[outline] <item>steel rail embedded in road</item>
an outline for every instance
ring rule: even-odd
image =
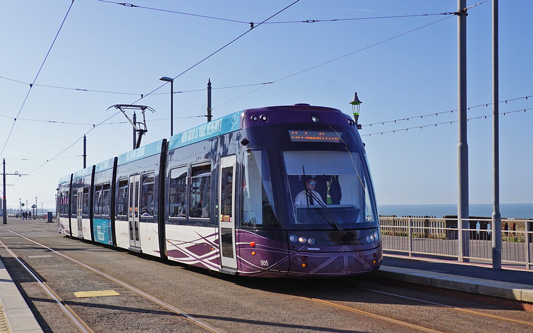
[[[78,329],[82,332],[93,332],[89,327],[71,308],[67,306],[53,290],[43,281],[39,277],[33,273],[33,271],[22,262],[17,255],[0,240],[0,245],[2,245],[18,262],[33,278],[58,305],[60,308],[67,316]]]
[[[439,306],[458,311],[476,315],[489,318],[502,320],[525,325],[533,326],[533,323],[499,316],[497,316],[480,312],[466,309],[445,304],[421,299],[402,295],[381,291],[357,286],[355,288],[367,291],[381,294],[396,297],[415,301],[429,304]]]
[[[351,286],[354,288],[380,294],[414,301],[438,306],[483,317],[515,323],[529,326],[533,326],[533,323],[484,313],[445,304],[422,299],[373,289],[357,286]],[[389,317],[353,308],[333,302],[311,297],[305,297],[299,296],[299,298],[329,306],[370,317],[407,327],[426,332],[441,332],[441,331],[421,326]],[[346,279],[344,281],[350,284],[353,283]]]
[[[117,284],[156,304],[165,308],[176,314],[185,318],[191,322],[210,332],[218,332],[217,330],[184,312],[176,307],[161,300],[129,284],[123,281],[117,279],[97,269],[68,256],[49,247],[8,229],[4,229],[21,238],[50,251],[83,267]],[[39,282],[40,282],[56,301],[59,302],[66,307],[64,304],[60,302],[56,296],[52,296],[53,294],[50,288],[41,281],[17,258],[15,254],[0,241],[0,242],[19,262]],[[68,310],[72,313],[74,311]],[[87,329],[89,328],[85,325]]]
[[[426,332],[442,332],[440,331],[428,328],[413,324],[403,321],[389,317],[380,315],[365,311],[338,304],[333,302],[323,300],[315,298],[301,297],[302,298],[311,301],[319,303],[347,311],[378,319],[393,323],[399,325],[407,327]]]

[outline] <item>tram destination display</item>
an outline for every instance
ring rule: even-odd
[[[323,142],[338,143],[340,140],[340,133],[333,132],[317,131],[292,130],[291,130],[289,132],[291,142]]]

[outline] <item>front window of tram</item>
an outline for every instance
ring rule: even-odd
[[[310,226],[318,228],[335,229],[341,230],[345,228],[357,227],[358,224],[367,223],[377,227],[378,220],[375,214],[375,206],[370,187],[371,183],[365,164],[365,160],[361,153],[337,151],[285,151],[284,156],[288,182],[288,190],[291,201],[290,210],[293,214],[292,227]]]

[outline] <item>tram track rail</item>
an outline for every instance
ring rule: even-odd
[[[61,310],[81,332],[93,332],[90,328],[68,305],[64,303],[58,295],[31,269],[16,255],[17,254],[0,240],[0,244],[5,250],[9,252],[12,256],[32,277],[42,288],[54,302],[58,305]]]
[[[461,312],[480,317],[483,317],[525,326],[533,330],[533,322],[529,322],[512,318],[495,315],[472,310],[438,302],[403,295],[370,288],[362,287],[358,285],[354,285],[354,281],[344,277],[342,280],[348,287],[374,293],[402,299],[423,304],[449,309],[453,311]],[[380,314],[362,310],[334,302],[312,297],[298,296],[301,299],[345,311],[362,315],[391,323],[418,331],[440,333],[444,331],[411,323],[406,321],[400,320],[391,316],[385,316]]]
[[[533,322],[525,321],[507,317],[500,316],[472,310],[465,308],[451,305],[440,302],[433,301],[416,297],[408,296],[399,294],[370,288],[362,287],[358,285],[354,285],[354,281],[347,278],[345,278],[342,280],[352,288],[369,292],[388,296],[398,298],[423,304],[427,304],[433,306],[449,309],[453,311],[461,312],[480,317],[482,317],[528,326],[533,328]],[[323,303],[331,303],[320,300],[314,300]],[[418,329],[424,330],[427,328],[421,327]],[[333,303],[332,306],[338,306],[338,304]],[[478,297],[483,299],[483,296]]]
[[[383,294],[395,297],[401,298],[432,305],[450,309],[457,311],[475,315],[504,321],[508,321],[514,323],[526,325],[533,327],[533,322],[527,322],[510,318],[483,313],[484,312],[475,311],[446,304],[425,300],[418,298],[386,292],[381,291],[367,288],[357,287],[356,288],[376,293]]]
[[[374,318],[380,320],[389,322],[394,324],[424,332],[442,333],[442,331],[437,330],[417,325],[404,321],[370,312],[357,309],[339,304],[332,302],[319,299],[315,298],[304,298],[304,299],[324,305],[350,312],[360,314],[365,316]]]
[[[141,296],[166,309],[191,321],[210,332],[219,332],[213,328],[189,315],[183,311],[123,281],[117,279],[108,274],[68,256],[45,245],[31,239],[11,230],[6,229],[11,233],[21,238],[53,253],[97,274]],[[316,298],[300,297],[304,300],[335,308],[373,318],[419,331],[425,332],[440,333],[440,331],[424,327],[389,317],[357,309]],[[21,261],[13,251],[0,241],[0,243],[32,276],[58,304],[81,332],[93,332],[88,325],[84,323],[74,311],[60,299],[58,295],[27,266]]]
[[[341,300],[329,300],[316,295],[298,296],[292,293],[292,296],[299,300],[316,304],[317,308],[324,307],[328,307],[332,309],[361,316],[388,323],[388,324],[400,327],[404,330],[410,330],[424,332],[441,332],[450,330],[438,326],[432,327],[427,327],[422,323],[409,319],[401,320],[404,318],[401,317],[367,309]],[[34,245],[80,266],[118,285],[131,291],[136,294],[165,309],[190,321],[199,327],[203,330],[211,332],[218,332],[218,330],[190,315],[178,308],[149,294],[142,290],[97,269],[79,261],[52,248],[4,227],[3,229],[20,238]],[[522,325],[528,329],[533,327],[533,322],[528,322],[511,318],[508,318],[493,314],[489,314],[458,306],[419,297],[406,296],[406,293],[403,294],[381,290],[377,288],[361,286],[361,283],[349,278],[344,278],[337,281],[342,281],[344,286],[341,289],[351,288],[370,293],[380,294],[384,297],[388,297],[398,299],[409,302],[423,304],[434,307],[440,307],[474,316],[482,317],[493,320],[505,321],[517,325]],[[0,241],[0,245],[7,249],[14,258],[17,258],[17,254],[12,250],[7,248],[5,244]],[[84,327],[78,330],[85,332],[91,332],[90,328]],[[383,301],[387,304],[396,304],[395,300]],[[71,311],[66,303],[66,311]],[[23,265],[23,260],[17,260]],[[38,278],[38,274],[32,274]],[[58,298],[59,302],[65,303]]]
[[[7,231],[23,239],[51,252],[80,266],[122,287],[179,316],[184,318],[208,332],[218,333],[219,331],[203,322],[197,319],[178,308],[153,296],[146,292],[99,270],[51,248],[9,229],[4,229]],[[20,259],[17,254],[0,240],[0,245],[4,247],[35,280],[45,291],[59,306],[64,313],[68,316],[76,327],[82,332],[93,332],[91,328],[75,313],[75,311],[62,301],[59,296]]]

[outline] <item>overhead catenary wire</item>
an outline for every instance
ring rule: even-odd
[[[377,135],[390,134],[395,134],[401,132],[408,132],[409,130],[413,130],[427,128],[434,128],[443,125],[450,125],[459,121],[457,120],[451,120],[449,121],[441,122],[409,127],[403,128],[384,131],[377,132],[366,134],[361,134],[361,136],[368,136],[368,137]],[[509,114],[524,113],[533,110],[533,108],[524,108],[515,110],[511,111],[501,112],[498,114],[505,116]],[[492,114],[488,115],[484,115],[475,117],[468,118],[467,121],[482,119],[487,119],[492,118]]]
[[[20,116],[32,90],[33,86],[37,80],[51,52],[67,18],[74,3],[74,0],[72,0],[70,5],[66,13],[56,34],[35,76],[32,82],[29,86],[29,88],[23,101],[17,113],[16,117],[14,117],[12,125],[5,142],[1,152],[0,151],[0,156],[2,156],[8,144],[15,126],[17,118]]]
[[[341,60],[352,55],[369,49],[383,44],[409,34],[425,28],[443,21],[453,16],[449,16],[435,21],[404,32],[385,39],[364,47],[340,56],[334,58],[320,63],[282,77],[275,80],[271,81],[271,85],[279,82],[299,75],[334,62]],[[255,92],[265,87],[267,87],[263,86],[253,90],[235,98],[230,101],[212,108],[215,109]]]
[[[440,22],[446,18],[430,23],[391,37],[373,44],[349,53],[321,63],[308,68],[272,81],[248,84],[236,85],[224,87],[212,88],[215,89],[223,89],[238,88],[254,86],[260,86],[260,87],[237,97],[213,108],[215,109],[230,103],[243,97],[251,94],[263,88],[268,85],[271,85],[283,80],[293,77],[311,70],[339,60],[356,53],[360,52],[414,32]],[[115,93],[119,94],[140,96],[142,97],[133,104],[150,95],[168,94],[166,93],[154,93],[155,90],[148,94],[130,93],[122,93],[110,91],[96,90],[77,88],[73,88],[45,85],[40,86],[51,88],[74,90],[78,91],[89,92]],[[174,91],[173,93],[204,92],[206,89],[193,89],[195,90]],[[24,83],[21,81],[0,76],[0,78],[20,83]],[[156,90],[165,85],[165,83],[156,89]],[[204,117],[204,115],[196,117]],[[182,75],[183,73],[175,77]]]
[[[45,159],[27,158],[8,157],[7,156],[6,160],[17,161],[36,161],[38,162],[49,161]],[[73,155],[71,156],[64,157],[60,158],[55,159],[57,160],[61,160],[77,158],[84,156],[82,155]]]
[[[254,29],[250,29],[241,34],[199,61],[194,64],[174,77],[173,80],[183,75],[199,65],[235,42]],[[29,173],[31,174],[35,172],[43,167],[48,163],[61,155],[80,141],[88,134],[93,130],[101,125],[105,123],[120,113],[120,111],[118,111],[112,115],[101,122],[95,125],[81,137],[79,138],[66,148],[62,151],[33,170]],[[256,28],[261,25],[265,22],[278,15],[294,5],[301,0],[296,0],[275,13],[271,15],[260,23],[254,28]],[[134,104],[145,98],[149,96],[167,84],[165,83],[158,87],[147,94],[143,94],[140,99],[139,99],[129,104]]]
[[[91,129],[90,129],[66,148],[64,149],[53,157],[47,160],[42,164],[30,172],[29,173],[30,175],[34,173],[38,170],[40,169],[50,162],[54,160],[60,156],[65,152],[75,145],[77,143],[81,141],[85,136],[91,132],[96,128],[107,122],[111,119],[113,118],[120,113],[120,111],[113,114],[104,120],[99,123],[95,125],[93,124]]]
[[[165,9],[137,5],[130,3],[119,2],[104,0],[97,0],[100,2],[114,4],[130,8],[136,8],[155,11],[163,12],[167,13],[178,14],[186,16],[196,17],[206,19],[216,20],[229,22],[245,24],[249,24],[249,22],[225,18],[216,17],[212,16],[197,14],[183,12]]]
[[[424,28],[440,22],[448,18],[448,17],[436,21],[388,38],[384,40],[355,51],[319,64],[273,81],[254,84],[242,85],[218,88],[219,89],[226,89],[236,87],[243,87],[255,85],[262,85],[260,87],[251,92],[246,93],[246,95],[250,94],[264,87],[308,71],[341,59],[351,55],[362,51],[400,37]],[[233,40],[201,60],[181,73],[177,75],[174,79],[179,77],[211,57],[246,34],[250,31],[250,29]],[[42,167],[50,161],[55,159],[73,146],[83,138],[82,136],[68,147],[57,155],[33,171],[34,172]],[[254,27],[264,24],[268,20],[297,3],[297,0],[286,7]],[[147,94],[141,94],[141,98],[132,103],[135,103],[144,98],[150,95],[155,95],[155,92],[166,84],[164,84]],[[118,112],[97,125],[92,124],[93,127],[87,132],[85,134],[87,134],[97,127],[104,124],[113,117],[118,114]],[[186,92],[201,91],[205,91],[205,89],[200,89],[196,90],[191,90]],[[204,117],[203,115],[201,116],[191,116],[194,117]],[[77,90],[83,91],[82,89],[74,88]],[[233,101],[241,97],[231,100]],[[232,101],[224,103],[227,104]]]
[[[321,19],[310,19],[298,20],[274,21],[264,22],[264,24],[299,24],[303,23],[307,24],[311,23],[340,22],[367,20],[397,19],[402,18],[425,17],[443,15],[454,15],[456,12],[440,12],[438,13],[427,13],[417,14],[395,15],[386,16],[364,17],[343,18]],[[129,3],[104,0],[97,0],[100,2],[114,4],[129,8],[138,8],[140,9],[156,11],[200,18],[248,25],[252,28],[258,26],[251,20],[241,20],[211,16],[167,9],[150,7]],[[475,7],[475,5],[468,8],[469,9]]]
[[[391,120],[376,122],[368,124],[362,124],[363,128],[370,127],[375,127],[379,125],[383,125],[421,119],[431,117],[457,112],[457,110],[451,110],[445,111],[431,113],[422,115],[418,115]],[[61,125],[68,125],[91,126],[96,127],[96,124],[92,123],[71,122],[54,120],[30,119],[19,118],[18,121],[23,121],[54,124]],[[500,104],[523,100],[530,100],[533,96],[533,95],[528,95],[522,97],[512,98],[499,101]],[[119,121],[117,122],[108,122],[97,125],[99,126],[123,125],[129,123],[126,121]],[[193,115],[191,116],[186,116],[176,117],[173,119],[182,119],[203,118],[207,115]],[[492,106],[492,103],[485,103],[468,107],[467,109],[470,110],[476,108]],[[171,118],[161,118],[151,119],[152,122],[163,121],[167,121]],[[218,107],[228,104],[235,100],[230,100],[219,106]],[[0,114],[0,117],[11,118],[10,116]],[[251,94],[257,90],[262,88],[257,88],[257,89],[248,93]],[[436,123],[439,124],[444,124],[449,122]],[[423,125],[428,127],[433,125]],[[21,159],[24,160],[32,160],[30,159]],[[237,97],[241,98],[242,96]],[[412,128],[418,127],[416,126]]]
[[[363,126],[369,127],[395,123],[417,119],[420,119],[429,117],[433,117],[446,114],[451,114],[455,112],[459,112],[455,109],[451,110],[433,113],[421,115],[418,115],[390,120],[371,123]],[[500,104],[505,103],[521,100],[527,100],[533,96],[533,95],[526,96],[499,101]],[[486,104],[481,104],[468,107],[466,108],[469,110],[476,108],[483,107],[487,107],[493,104],[491,103],[484,103]]]
[[[327,61],[313,66],[303,70],[278,79],[273,81],[237,85],[222,87],[214,87],[213,90],[249,87],[254,86],[264,86],[273,84],[283,80],[306,72],[362,51],[416,31],[441,21],[441,20],[425,25],[387,39],[358,50]],[[99,90],[48,85],[34,85],[37,86],[56,89],[73,90],[81,92],[86,92],[124,95],[141,96],[141,98],[133,103],[135,103],[150,95],[167,95],[167,93],[154,93],[155,90],[148,94]],[[442,12],[444,13],[430,14],[398,15],[378,18],[394,18],[405,17],[428,16],[448,14],[455,14],[451,12]],[[263,87],[259,88],[231,100],[215,107],[213,109],[223,106],[257,91]],[[148,9],[153,8],[144,7],[131,4],[114,2],[112,1],[98,0],[104,2],[122,5],[128,7],[136,7]],[[173,94],[200,92],[204,92],[206,89],[191,89],[193,90],[172,91]],[[10,78],[0,76],[0,79],[3,79],[23,84],[28,84],[22,81]],[[478,6],[487,1],[487,0],[471,6],[468,9]],[[355,19],[331,19],[331,21],[344,20],[356,20]],[[190,15],[210,18],[208,16],[190,14]],[[261,24],[271,23],[265,20]],[[313,21],[329,21],[327,20],[310,20]],[[162,84],[157,90],[166,84]],[[291,3],[287,8],[293,5]],[[183,74],[183,73],[174,78],[174,79]],[[448,113],[453,111],[442,112]]]
[[[307,68],[272,81],[272,85],[283,80],[288,79],[301,74],[337,61],[352,55],[374,47],[385,43],[395,39],[417,31],[425,28],[432,25],[443,21],[454,16],[449,16],[428,24],[426,24],[421,26],[378,42],[348,53],[326,61],[313,66]],[[260,87],[235,98],[228,102],[226,102],[213,108],[214,109],[230,103],[243,97],[253,93],[265,87]],[[479,6],[488,1],[486,0],[475,4],[465,9],[466,10]],[[450,12],[445,12],[448,14],[457,14]]]
[[[441,21],[440,19],[438,21],[416,28],[371,45],[355,51],[313,66],[308,68],[273,81],[257,83],[237,85],[232,86],[213,88],[216,89],[223,89],[238,88],[254,86],[262,86],[258,89],[255,89],[242,95],[215,107],[213,109],[218,108],[255,92],[267,85],[270,85],[286,79],[303,73],[341,59],[351,55],[378,45],[416,31]],[[82,88],[76,88],[46,85],[38,85],[42,87],[61,89],[74,90],[84,92],[91,92],[115,94],[130,95],[140,96],[142,98],[132,103],[135,103],[149,95],[153,95],[166,94],[166,93],[153,93],[146,94],[119,92],[99,90],[93,90]],[[173,93],[203,92],[206,89],[193,89],[195,90],[175,91]],[[25,84],[22,81],[0,76],[0,79],[4,79],[15,82]],[[156,89],[156,90],[165,85],[165,83]],[[104,1],[105,2],[115,3],[116,2]],[[263,23],[267,23],[264,20]],[[197,117],[203,117],[202,115]]]
[[[207,56],[202,59],[172,78],[174,80],[180,77],[196,67],[218,53],[235,42],[243,37],[252,31],[253,29],[249,29],[233,39]],[[300,1],[296,0],[282,9],[265,19],[260,23],[255,26],[254,29],[264,24],[266,22],[288,9]],[[168,84],[168,82],[166,82],[161,85],[150,92],[144,95],[139,99],[131,103],[134,104],[147,97],[151,95],[156,91]]]
[[[33,87],[39,87],[55,89],[68,90],[80,92],[95,93],[110,94],[123,95],[138,96],[142,96],[142,93],[126,92],[113,91],[82,88],[69,87],[52,85],[34,84],[33,83]],[[269,85],[274,82],[269,81],[265,82],[253,83],[236,85],[217,87],[213,87],[212,90],[216,90],[233,89],[250,87],[255,86]],[[200,92],[205,92],[205,88],[197,89],[183,90],[179,90],[172,92],[175,94],[193,93]],[[25,85],[29,85],[29,83],[14,79],[2,76],[0,76],[0,80],[1,79]],[[155,93],[151,95],[168,95],[168,93]]]

